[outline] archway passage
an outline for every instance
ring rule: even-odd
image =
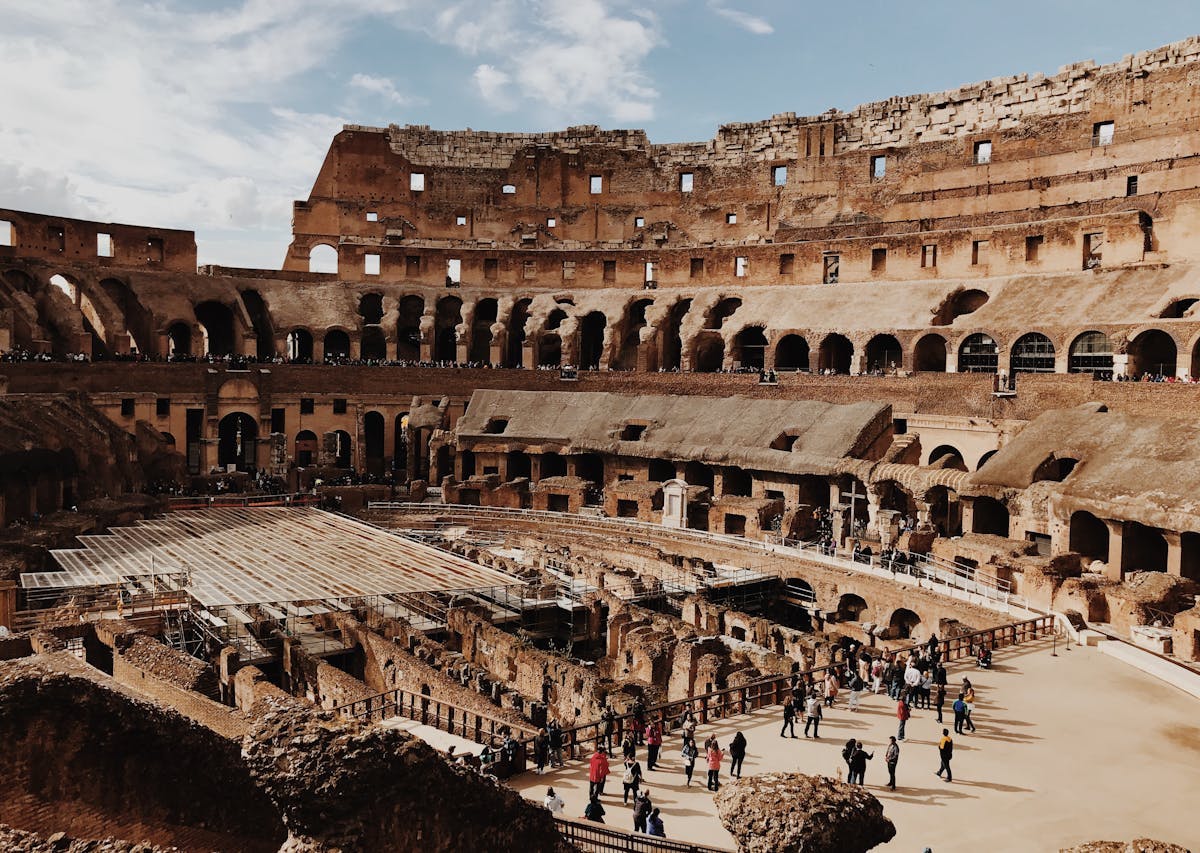
[[[962,454],[958,449],[950,445],[941,445],[931,451],[928,458],[928,464],[950,469],[966,472],[968,469]]]
[[[900,343],[896,337],[886,334],[873,336],[865,348],[866,367],[869,372],[876,373],[888,373],[901,369],[903,361],[903,355]]]
[[[288,333],[286,340],[287,354],[289,361],[296,363],[311,363],[313,356],[313,337],[307,329],[297,328]]]
[[[1122,573],[1134,571],[1165,572],[1167,568],[1167,542],[1161,531],[1131,520],[1125,524],[1122,540]]]
[[[1155,375],[1170,377],[1176,375],[1177,357],[1177,347],[1173,338],[1162,330],[1152,329],[1143,332],[1134,338],[1128,345],[1129,371],[1132,376]]]
[[[383,414],[377,411],[371,411],[364,414],[363,427],[364,453],[364,465],[368,473],[378,476],[384,474],[385,464],[385,420]]]
[[[742,306],[742,299],[735,297],[728,297],[721,300],[713,306],[705,316],[704,329],[717,330],[722,329],[726,320],[734,314]]]
[[[893,612],[889,622],[890,636],[894,639],[910,639],[914,637],[914,632],[921,621],[920,617],[914,611],[904,608],[899,608]]]
[[[195,317],[203,328],[207,342],[205,354],[215,356],[225,356],[234,354],[234,320],[232,310],[224,304],[213,301],[207,301],[195,306]]]
[[[407,412],[396,415],[394,422],[393,449],[393,470],[399,472],[407,472],[408,466],[408,431],[409,417]]]
[[[168,357],[175,359],[185,359],[192,356],[191,329],[186,323],[178,322],[171,325],[168,330]]]
[[[1039,333],[1029,333],[1019,338],[1013,346],[1010,363],[1010,372],[1015,373],[1053,373],[1055,368],[1055,348],[1048,337]]]
[[[298,467],[307,467],[313,464],[318,452],[318,439],[316,434],[310,430],[302,430],[296,435],[294,457]]]
[[[931,323],[934,326],[943,326],[951,324],[958,317],[975,312],[987,302],[989,297],[986,292],[976,289],[968,289],[953,294],[946,298],[938,308]]]
[[[849,374],[853,357],[853,345],[847,338],[839,334],[830,334],[822,342],[819,349],[818,367],[822,372],[829,371],[838,374]]]
[[[386,339],[382,328],[378,326],[367,326],[361,332],[361,357],[366,360],[379,361],[385,360],[387,355]]]
[[[540,475],[542,479],[553,477],[559,477],[566,476],[567,472],[567,462],[565,457],[557,453],[544,453],[541,458]]]
[[[353,445],[351,435],[346,430],[336,430],[333,434],[333,444],[332,451],[333,461],[336,467],[346,469],[353,468]]]
[[[348,358],[350,354],[350,339],[348,333],[340,329],[330,329],[324,337],[324,358],[325,362]]]
[[[539,367],[556,367],[561,366],[562,358],[561,337],[556,333],[543,333],[538,341],[538,356],[537,361]]]
[[[435,323],[434,361],[453,362],[458,361],[457,348],[457,332],[456,327],[462,323],[461,309],[462,303],[458,297],[443,297],[437,304]]]
[[[399,304],[397,326],[397,359],[405,361],[416,361],[420,359],[420,328],[421,318],[424,312],[424,299],[418,296],[410,295],[402,298]]]
[[[958,372],[963,373],[998,373],[999,349],[996,341],[987,334],[977,333],[969,336],[965,339],[959,349]]]
[[[1077,511],[1070,517],[1069,534],[1069,549],[1090,559],[1107,562],[1109,558],[1109,531],[1105,522],[1089,512]]]
[[[704,334],[702,338],[696,345],[693,366],[694,372],[709,373],[718,372],[722,368],[724,357],[724,340],[718,336],[711,334]]]
[[[498,313],[498,301],[493,298],[487,298],[479,301],[476,305],[472,323],[472,329],[469,356],[469,361],[479,364],[491,364],[491,345],[493,341],[492,325],[497,321]]]
[[[987,497],[976,497],[973,502],[973,516],[972,533],[987,534],[1005,537],[1009,536],[1010,517],[1007,507],[998,500]]]
[[[810,350],[806,339],[799,335],[789,333],[779,340],[775,350],[775,370],[780,371],[789,370],[806,371],[810,369]]]
[[[1112,377],[1113,367],[1113,352],[1111,342],[1108,336],[1098,331],[1090,331],[1077,336],[1070,346],[1068,369],[1069,373],[1092,373],[1097,379],[1108,379]]]
[[[935,486],[928,491],[925,499],[928,505],[930,522],[939,535],[945,537],[953,537],[962,535],[961,507],[957,493],[945,486]]]
[[[920,372],[945,372],[947,367],[947,340],[940,335],[934,334],[928,334],[919,339],[913,351],[913,370]]]
[[[646,311],[654,302],[650,299],[639,299],[631,303],[627,310],[618,353],[614,361],[614,366],[621,370],[635,370],[638,366],[638,357],[641,344],[641,332],[647,324]]]
[[[677,370],[681,368],[683,347],[680,331],[683,319],[690,309],[692,304],[692,299],[683,299],[676,303],[670,310],[662,335],[662,350],[661,365],[664,370]]]
[[[227,471],[232,466],[236,471],[250,472],[256,470],[257,442],[257,422],[251,415],[241,412],[234,412],[221,419],[218,426],[218,466]]]
[[[1043,461],[1034,472],[1032,482],[1046,481],[1061,482],[1073,471],[1078,464],[1079,460],[1069,456],[1052,454]]]
[[[311,248],[309,254],[309,272],[315,273],[334,274],[338,273],[338,253],[335,247],[325,244],[318,244]]]
[[[383,315],[382,294],[378,293],[368,293],[361,296],[359,301],[358,312],[364,326],[369,325],[377,325],[381,323]]]
[[[532,461],[530,456],[526,451],[514,450],[507,453],[507,479],[511,481],[519,478],[532,479]]]
[[[838,622],[854,622],[861,621],[868,608],[866,601],[858,594],[846,593],[839,597],[836,613]]]
[[[511,368],[520,368],[524,366],[524,345],[526,338],[525,328],[530,316],[531,299],[526,298],[517,300],[512,310],[507,330],[507,342],[505,362],[505,366]]]
[[[579,367],[583,369],[592,370],[599,368],[603,355],[604,332],[607,325],[607,319],[604,314],[598,311],[592,311],[583,318],[580,328],[580,350]]]
[[[768,342],[762,327],[758,326],[750,326],[738,332],[734,340],[733,358],[735,362],[740,362],[740,366],[744,368],[761,370],[765,364],[765,353]]]
[[[251,321],[256,340],[256,357],[262,361],[269,361],[276,355],[274,347],[274,329],[272,319],[264,300],[257,290],[248,289],[241,292],[242,303]]]

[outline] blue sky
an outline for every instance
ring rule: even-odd
[[[342,124],[420,123],[439,128],[538,130],[582,123],[645,128],[654,142],[707,140],[722,122],[756,120],[784,111],[811,114],[898,95],[941,90],[995,76],[1054,71],[1063,64],[1091,58],[1103,63],[1200,32],[1200,4],[1192,0],[1145,0],[1135,6],[1114,0],[1040,0],[817,3],[806,0],[441,0],[224,0],[217,2],[89,0],[0,0],[0,206],[197,230],[202,262],[276,268],[289,240],[290,200],[306,197],[331,137]]]

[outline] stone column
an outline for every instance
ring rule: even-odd
[[[974,500],[962,500],[960,503],[962,516],[961,518],[963,534],[973,532]]]
[[[16,609],[16,595],[17,583],[13,581],[0,581],[0,626],[4,626],[11,631],[15,631],[14,625]]]
[[[837,503],[831,505],[832,521],[832,533],[836,546],[843,547],[849,532],[851,508],[849,504]]]
[[[1119,376],[1129,377],[1129,369],[1129,357],[1127,353],[1113,353],[1113,373],[1114,379]]]
[[[1111,579],[1118,581],[1123,579],[1122,545],[1123,541],[1124,522],[1108,520],[1104,520],[1109,532],[1109,549],[1106,574]]]
[[[888,548],[899,539],[899,517],[900,513],[894,510],[878,510],[876,514],[876,528],[879,532],[882,548]]]
[[[1181,533],[1170,531],[1161,531],[1167,544],[1167,573],[1172,576],[1178,577],[1182,577],[1182,558]]]

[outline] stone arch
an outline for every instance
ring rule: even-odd
[[[316,459],[319,450],[318,437],[313,431],[305,429],[298,432],[295,441],[294,458],[298,467],[307,467],[312,465]]]
[[[999,451],[994,449],[986,452],[981,456],[976,468],[978,471],[989,459]]]
[[[995,498],[981,496],[973,499],[973,509],[972,532],[982,534],[989,534],[1005,537],[1009,537],[1010,521],[1009,509],[1001,502]]]
[[[296,363],[312,363],[314,343],[312,334],[306,328],[298,327],[291,330],[286,337],[286,353],[289,361]]]
[[[663,330],[663,338],[661,363],[663,370],[679,370],[682,365],[683,344],[681,334],[682,325],[684,318],[690,310],[692,305],[692,299],[680,299],[673,305],[668,313]]]
[[[418,361],[421,357],[421,319],[424,313],[425,303],[423,297],[416,295],[406,295],[399,300],[396,332],[397,348],[397,359],[404,361]]]
[[[1010,355],[1010,373],[1052,373],[1055,369],[1055,348],[1053,342],[1046,335],[1036,332],[1031,332],[1023,335],[1013,344]]]
[[[393,470],[403,470],[407,473],[408,463],[408,435],[409,415],[406,411],[396,415],[394,420],[393,435]]]
[[[505,366],[511,368],[519,368],[524,366],[524,345],[526,338],[526,325],[529,319],[532,299],[523,297],[515,302],[510,314],[507,333],[507,342]]]
[[[384,361],[387,357],[387,342],[382,328],[376,325],[364,327],[361,333],[360,352],[362,359],[375,361]]]
[[[705,315],[703,329],[718,330],[722,329],[724,324],[742,305],[742,299],[738,297],[723,297],[708,310]]]
[[[895,639],[914,639],[914,632],[921,623],[920,616],[915,612],[906,608],[897,608],[892,614],[889,620],[889,635]]]
[[[787,334],[778,341],[775,348],[774,361],[774,369],[778,371],[787,370],[806,371],[810,369],[810,352],[807,340],[799,334]]]
[[[1158,315],[1159,318],[1181,319],[1188,315],[1197,303],[1200,302],[1200,298],[1196,297],[1185,297],[1173,299]]]
[[[363,420],[364,464],[367,472],[374,475],[383,475],[385,468],[385,419],[382,413],[377,411],[370,411],[364,414]]]
[[[384,312],[383,307],[383,294],[379,292],[370,292],[360,295],[357,311],[364,326],[371,325],[379,325],[382,321]]]
[[[539,367],[557,367],[562,365],[562,345],[560,335],[556,332],[545,332],[538,339],[538,348],[537,363]]]
[[[1032,476],[1032,482],[1048,481],[1061,482],[1066,479],[1078,464],[1079,460],[1071,456],[1055,452],[1049,455],[1035,470]]]
[[[331,245],[323,243],[316,243],[309,249],[308,269],[309,273],[337,274],[339,270],[339,258],[337,249]]]
[[[870,372],[889,372],[903,368],[903,352],[900,342],[895,336],[888,334],[879,334],[872,337],[868,342],[865,349],[866,369]]]
[[[1072,514],[1069,523],[1069,550],[1085,557],[1107,563],[1109,558],[1109,532],[1107,524],[1101,519],[1089,512],[1080,510]]]
[[[348,333],[343,329],[335,327],[326,331],[323,341],[323,357],[325,362],[348,358],[350,354],[350,338]]]
[[[1111,378],[1113,370],[1113,348],[1110,338],[1102,332],[1091,330],[1082,333],[1075,338],[1069,346],[1068,373],[1091,373],[1097,378]]]
[[[206,301],[197,305],[194,310],[197,321],[200,325],[204,334],[206,355],[223,356],[234,354],[235,345],[234,330],[234,314],[230,307],[218,301]]]
[[[931,326],[944,326],[952,324],[958,317],[973,313],[988,302],[989,296],[986,292],[976,288],[955,291],[947,296],[935,311]]]
[[[1121,559],[1122,573],[1133,571],[1166,572],[1168,547],[1162,531],[1134,521],[1127,521],[1122,536]]]
[[[704,373],[711,373],[720,371],[723,365],[725,344],[723,339],[718,335],[710,333],[701,333],[696,343],[692,362],[694,371]]]
[[[348,431],[339,429],[332,432],[333,444],[331,450],[332,462],[337,468],[348,469],[353,468],[353,441]]]
[[[108,327],[80,280],[74,276],[61,273],[56,273],[49,277],[49,283],[69,299],[74,305],[84,331],[91,337],[91,349],[93,356],[103,356],[109,353]],[[78,349],[75,342],[68,341],[65,348],[70,352]]]
[[[190,325],[181,321],[177,321],[167,326],[167,345],[168,349],[167,356],[173,360],[182,360],[192,357],[192,329]]]
[[[761,369],[765,366],[765,354],[768,343],[763,326],[755,325],[745,327],[736,334],[733,340],[732,355],[734,362],[739,363],[742,368]]]
[[[152,354],[152,348],[156,339],[155,332],[155,320],[152,312],[144,307],[126,281],[110,275],[99,282],[99,288],[119,313],[124,329],[130,336],[132,345],[140,354]]]
[[[218,466],[225,469],[232,464],[238,471],[248,472],[255,470],[257,458],[257,440],[258,426],[255,417],[241,411],[236,411],[223,416],[218,425]]]
[[[947,339],[937,333],[931,333],[925,335],[918,340],[913,351],[913,370],[917,372],[946,372],[948,345]]]
[[[818,363],[818,369],[823,372],[830,370],[838,374],[849,374],[852,366],[854,349],[853,345],[849,339],[839,333],[830,333],[822,341],[819,348]]]
[[[607,322],[606,316],[601,311],[592,311],[584,316],[580,324],[580,337],[579,368],[587,370],[594,370],[599,368],[604,358],[604,339]]]
[[[953,537],[962,535],[961,508],[957,493],[948,487],[941,485],[936,485],[929,489],[925,495],[924,500],[928,508],[930,522],[939,535],[945,537]]]
[[[449,362],[454,362],[458,361],[457,348],[457,326],[463,322],[461,312],[462,300],[455,296],[445,296],[438,300],[436,308],[434,350],[433,357],[434,361]]]
[[[1175,376],[1177,364],[1177,346],[1173,337],[1164,331],[1152,328],[1143,331],[1129,342],[1127,350],[1129,358],[1129,374],[1136,377],[1148,374],[1154,375]]]
[[[647,324],[646,314],[647,310],[653,303],[652,299],[642,298],[633,300],[626,308],[625,317],[622,325],[623,331],[619,348],[613,363],[614,367],[621,370],[633,370],[637,368],[639,350],[641,343],[641,332]]]
[[[845,593],[839,596],[836,610],[837,622],[861,622],[869,609],[868,603],[860,595],[852,593]]]
[[[273,323],[265,302],[260,293],[254,289],[247,289],[240,292],[242,304],[249,319],[256,338],[256,347],[255,356],[262,361],[269,361],[275,356]]]
[[[483,298],[476,303],[472,321],[472,328],[468,360],[478,364],[491,364],[491,347],[493,340],[492,325],[497,322],[499,308],[497,298]]]
[[[979,332],[967,336],[959,347],[958,360],[958,373],[997,373],[999,361],[999,347],[995,339],[985,333]]]

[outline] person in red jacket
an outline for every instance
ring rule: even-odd
[[[589,799],[594,799],[602,796],[604,792],[605,782],[610,771],[607,752],[599,746],[590,759],[589,770]]]
[[[720,786],[719,779],[719,774],[724,758],[724,754],[714,738],[706,752],[708,768],[708,781],[707,786],[710,791],[718,791]]]
[[[647,767],[648,770],[656,769],[656,764],[659,756],[663,741],[662,724],[657,718],[649,724],[645,734],[646,742],[648,750]]]
[[[906,724],[911,715],[910,707],[905,697],[902,695],[897,705],[896,715],[899,722],[897,735],[897,739],[901,741],[905,740],[905,734]]]

